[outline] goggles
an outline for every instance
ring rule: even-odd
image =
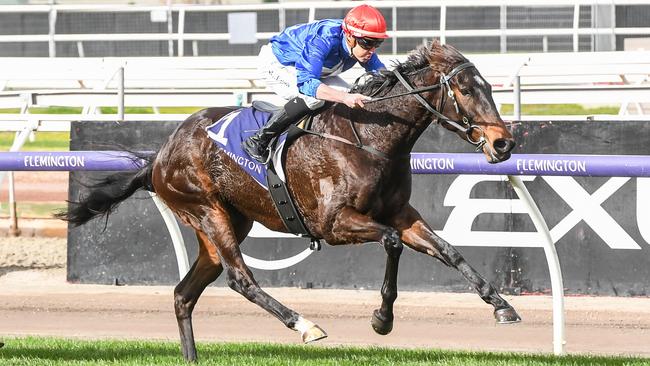
[[[374,38],[355,38],[357,42],[358,45],[365,50],[370,50],[375,49],[381,46],[381,45],[384,41],[384,39]]]

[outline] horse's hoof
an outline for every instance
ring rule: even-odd
[[[381,335],[385,335],[389,334],[392,330],[393,326],[393,320],[384,319],[377,308],[373,313],[372,319],[371,320],[371,324],[375,332]]]
[[[494,315],[496,319],[498,324],[508,324],[521,322],[521,318],[511,306],[506,308],[500,309],[494,311]]]
[[[305,331],[302,335],[302,339],[304,343],[309,343],[317,341],[326,338],[327,336],[326,332],[323,329],[316,325],[313,325],[312,327]]]

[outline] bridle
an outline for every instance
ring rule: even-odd
[[[370,103],[409,95],[413,95],[427,110],[433,114],[437,123],[446,123],[461,132],[465,134],[467,141],[476,147],[476,152],[481,151],[487,142],[483,128],[472,123],[470,119],[463,115],[461,122],[452,120],[441,113],[446,103],[445,94],[453,101],[456,112],[460,115],[460,110],[449,81],[462,71],[469,68],[476,67],[470,62],[466,62],[454,68],[447,74],[442,73],[439,83],[415,89],[411,85],[398,70],[392,70],[396,77],[407,90],[407,92],[376,98],[363,102]],[[391,159],[388,155],[378,150],[371,146],[363,144],[358,133],[351,120],[348,120],[356,142],[350,141],[344,138],[326,133],[318,132],[308,129],[303,129],[303,132],[351,145],[385,159]],[[420,95],[421,93],[431,91],[442,87],[443,91],[438,108],[434,108],[427,100]],[[471,133],[474,129],[479,130],[480,136],[477,140],[472,140]],[[488,149],[490,154],[494,157],[493,149]],[[375,94],[383,89],[383,85],[375,93]],[[357,85],[361,77],[353,84]]]
[[[475,67],[472,62],[467,62],[453,68],[448,74],[442,73],[439,83],[415,89],[411,85],[397,69],[393,70],[394,74],[400,82],[407,90],[407,92],[376,98],[365,102],[369,103],[396,98],[408,95],[412,95],[430,112],[435,116],[437,123],[444,122],[461,132],[465,134],[467,141],[476,147],[476,151],[480,151],[487,142],[484,130],[480,126],[473,124],[468,117],[462,115],[462,121],[455,121],[445,116],[441,112],[446,104],[445,95],[452,100],[457,114],[461,114],[454,94],[449,82],[453,78],[462,71],[469,68]],[[441,88],[443,92],[437,109],[434,107],[424,98],[419,94],[433,90]],[[472,140],[471,133],[474,129],[479,130],[480,136],[477,140]]]

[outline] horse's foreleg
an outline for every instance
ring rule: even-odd
[[[373,316],[371,322],[372,326],[376,333],[383,335],[387,335],[392,331],[393,323],[393,305],[397,297],[397,278],[399,261],[403,246],[398,237],[383,241],[383,245],[387,253],[387,258],[386,262],[385,275],[381,290],[382,302],[381,307],[373,312]]]
[[[401,238],[404,243],[417,251],[427,254],[436,258],[446,264],[459,270],[474,288],[485,302],[492,305],[495,308],[494,315],[499,323],[510,323],[522,321],[512,306],[500,296],[494,287],[488,282],[473,268],[469,265],[461,254],[452,246],[444,240],[433,233],[433,231],[416,210],[409,205],[397,219],[396,227],[401,231]]]
[[[252,273],[244,261],[227,214],[219,209],[215,209],[210,211],[203,221],[203,229],[216,248],[227,275],[227,282],[228,286],[279,319],[289,328],[301,333],[303,342],[308,343],[327,337],[326,333],[319,327],[285,306],[261,289],[255,280]]]
[[[197,357],[192,324],[192,312],[201,294],[208,285],[217,279],[222,272],[223,268],[217,255],[216,248],[212,245],[204,234],[197,231],[197,237],[199,244],[199,255],[190,270],[179,284],[175,287],[174,294],[174,307],[179,329],[182,350],[184,358],[188,361],[195,361]]]
[[[371,322],[372,327],[378,334],[385,335],[392,331],[394,315],[393,314],[393,305],[397,297],[397,279],[399,259],[402,252],[403,246],[397,230],[391,227],[380,224],[350,208],[346,208],[341,211],[331,232],[339,238],[345,238],[344,241],[350,243],[372,241],[380,242],[386,251],[387,255],[385,275],[381,291],[382,299],[381,307],[373,312],[373,316]]]

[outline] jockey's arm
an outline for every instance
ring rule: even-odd
[[[313,37],[310,41],[305,44],[305,48],[302,53],[302,58],[297,61],[295,65],[297,73],[299,92],[306,95],[314,97],[318,99],[345,104],[352,109],[357,106],[364,107],[363,101],[371,99],[369,97],[359,94],[351,94],[344,91],[338,90],[324,84],[320,80],[323,64],[327,54],[332,46],[328,41],[320,37]]]
[[[316,98],[319,99],[333,102],[342,103],[346,104],[348,107],[353,108],[357,106],[364,107],[363,102],[371,99],[370,97],[360,94],[356,94],[348,93],[344,91],[336,89],[325,84],[321,83],[318,87],[316,91]]]

